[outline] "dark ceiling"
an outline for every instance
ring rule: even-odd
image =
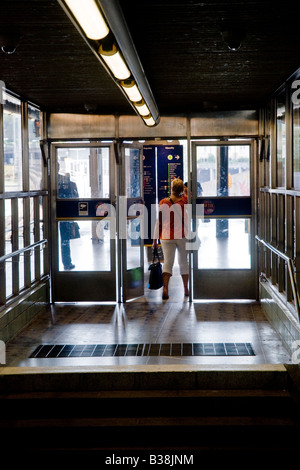
[[[161,115],[194,113],[212,110],[258,109],[268,98],[300,65],[299,1],[206,1],[186,0],[160,1],[120,0],[128,26]],[[102,114],[112,113],[133,114],[132,109],[119,89],[112,80],[66,15],[56,0],[0,0],[0,36],[15,34],[20,36],[20,41],[15,53],[8,55],[0,51],[0,77],[9,89],[50,112],[86,112],[85,105],[93,105],[96,112]],[[241,28],[244,35],[240,49],[235,51],[229,50],[222,38],[221,30]]]

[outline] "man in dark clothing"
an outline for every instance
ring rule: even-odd
[[[62,260],[65,270],[71,270],[75,268],[75,266],[72,262],[71,256],[70,243],[72,226],[72,222],[60,221],[61,252]],[[64,175],[58,174],[58,198],[75,198],[79,197],[76,183],[72,182],[69,174]]]

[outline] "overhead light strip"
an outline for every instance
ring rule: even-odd
[[[114,80],[124,93],[133,108],[142,119],[147,126],[153,126],[158,124],[160,118],[158,110],[135,48],[122,12],[117,1],[113,0],[57,0],[80,31],[93,51],[110,72]]]
[[[132,75],[118,49],[117,48],[116,44],[112,43],[110,47],[107,50],[102,43],[99,48],[99,53],[111,71],[115,78],[122,80],[128,79]]]
[[[95,1],[96,0],[65,0],[65,2],[76,19],[82,28],[88,38],[94,40],[98,40],[102,39],[108,35],[109,29]]]

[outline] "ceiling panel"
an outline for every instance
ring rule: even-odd
[[[300,66],[297,2],[245,1],[157,1],[119,0],[147,78],[161,114],[183,114],[214,110],[255,109],[263,105],[273,91]],[[14,33],[20,36],[20,41],[15,53],[8,55],[0,51],[0,79],[4,81],[7,87],[50,112],[83,112],[90,111],[102,114],[112,113],[133,114],[132,109],[119,89],[114,83],[57,2],[53,0],[0,0],[0,37]],[[222,38],[221,31],[240,29],[244,35],[240,48],[235,51],[229,50]]]

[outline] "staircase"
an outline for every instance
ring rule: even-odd
[[[1,455],[18,457],[22,460],[44,458],[44,462],[67,456],[70,463],[86,462],[87,457],[99,457],[99,468],[103,468],[100,463],[111,465],[134,465],[133,461],[115,461],[124,456],[140,456],[140,460],[136,467],[143,468],[151,456],[160,455],[160,462],[153,460],[152,466],[184,466],[200,465],[204,457],[220,463],[240,454],[246,463],[259,457],[277,458],[299,454],[299,367],[279,365],[229,367],[185,366],[130,366],[92,368],[2,368],[0,372],[0,407]]]

